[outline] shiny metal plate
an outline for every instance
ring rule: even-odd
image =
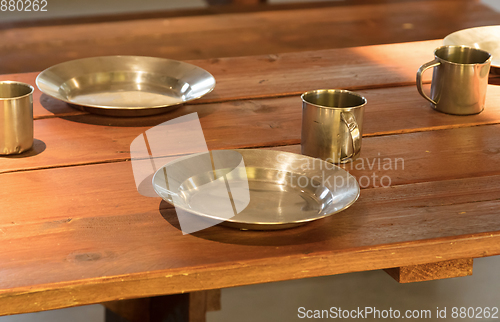
[[[271,150],[253,149],[239,149],[235,150],[221,150],[195,154],[179,158],[160,168],[153,177],[153,186],[157,194],[167,202],[175,206],[178,217],[181,210],[202,219],[241,229],[264,230],[286,229],[297,226],[335,214],[351,206],[359,198],[360,188],[355,178],[343,169],[322,160],[302,155]],[[231,201],[230,216],[224,215],[224,204],[229,197]]]
[[[160,58],[136,56],[104,56],[80,59],[66,62],[53,66],[41,72],[36,79],[36,84],[41,92],[72,105],[77,108],[92,113],[113,116],[141,116],[157,114],[169,111],[184,103],[198,98],[210,92],[215,86],[215,80],[213,76],[202,68],[184,62]]]

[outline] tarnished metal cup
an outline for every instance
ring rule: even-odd
[[[33,95],[34,88],[28,84],[11,81],[2,81],[0,84],[0,155],[18,154],[30,149],[33,145]]]
[[[468,115],[480,113],[484,108],[489,73],[491,61],[491,56],[488,52],[475,48],[464,46],[443,46],[436,49],[434,53],[435,59],[422,65],[417,72],[417,88],[420,94],[431,103],[431,107],[438,111],[445,113],[459,115]],[[431,88],[431,94],[429,98],[422,89],[422,74],[428,69],[434,67]]]
[[[303,102],[301,145],[301,150],[302,154],[319,158],[332,163],[344,163],[349,162],[355,159],[359,156],[361,148],[362,131],[364,107],[368,101],[359,94],[347,90],[331,89],[323,89],[304,93],[301,97]]]

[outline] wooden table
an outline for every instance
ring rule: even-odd
[[[471,274],[473,258],[500,254],[500,88],[489,84],[485,111],[480,114],[466,117],[446,115],[433,111],[415,89],[415,74],[419,65],[432,59],[432,52],[442,41],[431,41],[261,56],[191,61],[211,72],[217,80],[216,89],[206,97],[164,115],[131,119],[104,117],[86,114],[35,91],[34,104],[36,142],[33,150],[20,157],[0,157],[0,315],[23,313],[118,300],[217,289],[242,285],[379,269],[386,269],[402,282]],[[157,124],[191,112],[198,112],[209,149],[250,148],[268,148],[300,153],[301,109],[300,92],[319,88],[347,88],[362,93],[367,99],[361,160],[345,167],[357,177],[389,176],[391,187],[378,187],[373,182],[362,190],[359,200],[349,209],[336,215],[295,229],[267,232],[243,231],[217,226],[189,235],[182,235],[173,209],[159,198],[145,198],[136,191],[128,147],[135,137]],[[358,167],[361,161],[392,160],[404,159],[404,168]],[[37,73],[2,75],[0,79],[19,80],[33,84]]]
[[[330,1],[252,6],[211,6],[204,10],[162,11],[158,12],[49,19],[12,23],[0,21],[0,55],[2,59],[0,73],[14,73],[39,71],[67,60],[104,55],[143,55],[182,60],[242,56],[303,51],[438,39],[458,30],[479,26],[500,24],[500,13],[493,10],[482,1],[472,0],[350,0],[346,1]]]

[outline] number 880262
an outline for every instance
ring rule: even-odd
[[[0,0],[0,10],[3,12],[8,11],[12,12],[16,11],[20,12],[21,11],[47,11],[47,0]]]

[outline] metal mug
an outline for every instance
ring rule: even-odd
[[[366,105],[367,100],[359,94],[347,90],[331,89],[323,89],[304,93],[301,97],[303,102],[302,119],[301,150],[302,154],[322,159],[328,162],[337,163],[345,163],[356,159],[359,155],[361,146],[364,106]]]
[[[34,89],[31,85],[19,82],[9,81],[2,81],[0,84],[0,155],[18,154],[30,149],[33,145],[33,93]]]
[[[431,103],[431,107],[440,112],[458,115],[468,115],[480,113],[484,108],[489,73],[491,61],[491,54],[482,50],[465,46],[443,46],[436,49],[434,52],[435,59],[422,65],[417,72],[417,88],[420,94]],[[434,67],[431,88],[431,97],[426,96],[422,88],[422,74],[428,69]]]

